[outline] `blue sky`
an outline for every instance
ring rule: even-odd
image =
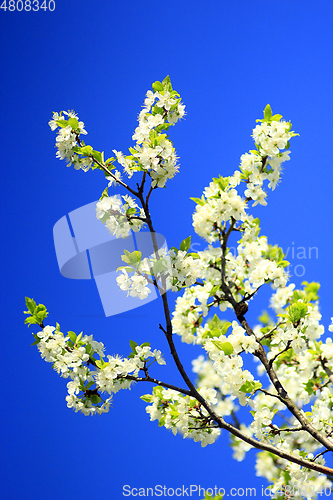
[[[181,161],[180,173],[152,201],[151,208],[156,230],[164,234],[171,247],[191,234],[201,250],[206,246],[193,232],[191,217],[193,206],[190,196],[199,196],[214,175],[229,175],[238,167],[241,154],[252,148],[251,131],[267,103],[293,123],[293,129],[301,135],[291,141],[291,160],[286,163],[282,183],[268,198],[268,206],[255,209],[261,220],[263,234],[294,256],[290,263],[299,267],[294,282],[319,281],[323,322],[327,329],[331,318],[332,230],[331,159],[332,131],[332,5],[330,1],[199,1],[121,1],[56,0],[55,12],[0,12],[1,33],[2,187],[1,205],[2,324],[2,384],[3,498],[65,500],[77,497],[86,500],[99,497],[121,500],[123,485],[148,488],[158,484],[173,488],[192,485],[245,488],[256,487],[259,499],[264,479],[254,476],[254,451],[241,464],[232,460],[226,432],[215,444],[202,449],[200,445],[171,434],[150,421],[140,396],[152,388],[139,386],[116,394],[112,410],[98,419],[76,414],[65,406],[66,384],[39,356],[30,331],[23,324],[24,297],[28,295],[48,306],[50,325],[58,321],[63,330],[83,331],[104,342],[108,353],[128,354],[130,337],[140,343],[146,341],[165,353],[168,365],[155,374],[172,382],[180,382],[158,326],[163,320],[161,301],[155,301],[133,311],[106,318],[93,280],[69,280],[60,275],[53,246],[52,228],[56,221],[69,212],[98,198],[106,185],[103,174],[77,172],[55,158],[54,137],[47,124],[53,111],[74,109],[86,125],[90,144],[110,156],[112,149],[127,151],[145,93],[154,81],[163,79],[168,73],[186,105],[187,117],[169,132]],[[200,352],[175,340],[186,369],[190,370],[192,358]],[[265,305],[265,293],[252,303],[248,316],[253,325]],[[298,248],[305,248],[306,258],[297,258]],[[319,249],[309,255],[310,246]]]

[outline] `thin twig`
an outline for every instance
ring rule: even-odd
[[[278,353],[271,359],[269,361],[270,366],[272,367],[273,364],[276,359],[282,354],[287,351],[291,348],[291,341],[290,339],[287,343],[286,347],[282,351]]]
[[[178,392],[188,396],[191,396],[191,392],[189,390],[183,389],[173,385],[159,380],[149,376],[147,373],[145,377],[136,377],[131,375],[121,376],[123,375],[118,375],[116,379],[123,379],[132,380],[138,382],[150,382],[168,389],[171,389]]]

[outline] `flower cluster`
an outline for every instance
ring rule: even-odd
[[[292,498],[295,500],[302,500],[305,498],[312,500],[322,496],[323,493],[329,494],[331,483],[324,475],[320,475],[316,472],[305,469],[294,463],[286,463],[285,461],[263,452],[257,453],[256,468],[256,472],[258,476],[264,477],[272,484],[269,488],[271,498]],[[299,450],[294,449],[293,453],[295,457],[299,457]],[[324,463],[323,457],[318,457],[317,463]],[[313,460],[313,454],[309,452],[308,458]]]
[[[169,272],[166,289],[170,289],[173,291],[178,291],[183,288],[191,286],[201,277],[203,269],[202,263],[197,254],[188,253],[187,250],[179,250],[173,247],[168,253],[170,260]]]
[[[254,418],[251,427],[253,433],[258,440],[263,441],[267,439],[267,436],[271,430],[271,426],[274,415],[274,412],[270,410],[269,406],[264,406],[259,410],[254,412]]]
[[[297,134],[291,131],[291,123],[281,120],[282,115],[272,115],[271,107],[267,105],[264,111],[264,120],[258,120],[261,124],[256,126],[253,132],[253,136],[257,149],[245,154],[241,156],[240,170],[242,171],[242,178],[247,184],[247,188],[244,193],[247,198],[254,201],[253,205],[259,204],[266,205],[266,199],[267,194],[262,188],[265,180],[269,181],[268,187],[274,190],[281,177],[282,163],[290,159],[289,155],[290,151],[284,150],[289,147],[289,140]]]
[[[149,284],[154,284],[162,294],[169,290],[176,291],[194,284],[201,275],[203,270],[203,267],[198,255],[194,253],[188,253],[191,240],[191,236],[181,243],[180,249],[173,247],[168,251],[164,246],[150,256],[142,259],[142,255],[141,251],[135,251],[131,253],[126,251],[122,258],[128,266],[123,266],[117,269],[122,273],[117,278],[117,282],[121,290],[126,291],[132,296],[145,299],[150,292]]]
[[[194,198],[197,204],[196,209],[193,215],[193,226],[197,234],[210,243],[218,240],[219,236],[219,228],[223,227],[231,218],[236,221],[243,221],[247,219],[245,211],[246,201],[238,194],[236,189],[232,188],[229,182],[230,178],[221,178],[214,179],[204,191],[205,198],[199,199]]]
[[[262,156],[269,156],[273,158],[281,152],[279,151],[288,147],[288,143],[293,134],[290,132],[291,124],[282,120],[274,120],[272,116],[269,120],[265,121],[259,125],[257,125],[253,131],[253,137]]]
[[[85,415],[103,414],[109,411],[112,394],[120,390],[130,388],[134,380],[139,380],[138,376],[142,369],[147,377],[148,370],[147,361],[156,362],[162,366],[165,362],[160,351],[156,349],[152,351],[148,342],[140,346],[131,340],[132,353],[126,358],[107,355],[107,361],[104,360],[104,352],[105,348],[102,342],[95,341],[92,335],[88,336],[81,333],[77,335],[71,330],[66,337],[61,331],[58,322],[56,327],[42,325],[42,330],[34,334],[35,341],[42,358],[46,361],[52,363],[53,369],[61,376],[72,380],[67,384],[68,394],[66,398],[67,406],[77,412],[81,412]],[[32,299],[26,298],[29,316],[25,322],[29,324],[36,324],[46,317],[47,313],[45,306],[37,305]],[[110,397],[103,399],[103,392],[109,393]],[[101,359],[96,359],[97,354]]]
[[[289,277],[284,269],[287,263],[284,259],[282,250],[277,247],[270,247],[265,237],[257,238],[253,241],[246,241],[250,238],[248,229],[244,229],[244,234],[238,246],[238,256],[233,255],[230,251],[226,252],[224,269],[225,275],[225,282],[229,284],[230,290],[235,300],[239,301],[252,294],[261,286],[266,283],[271,283],[274,288],[284,287]],[[175,332],[182,336],[182,340],[189,343],[193,342],[195,337],[201,338],[202,332],[201,319],[207,315],[211,307],[219,307],[222,312],[233,306],[225,298],[222,288],[221,275],[221,250],[210,245],[205,251],[196,253],[196,268],[201,268],[200,281],[185,289],[183,296],[177,298],[175,311],[173,315],[173,327]],[[250,227],[248,223],[246,228]]]
[[[232,323],[233,331],[229,336],[221,335],[208,338],[202,345],[208,354],[210,360],[213,361],[213,367],[223,382],[224,387],[224,391],[233,396],[238,398],[240,404],[243,406],[247,404],[246,394],[261,387],[261,382],[254,381],[254,377],[250,371],[243,369],[243,358],[238,354],[244,351],[252,353],[257,349],[258,344],[254,336],[250,337],[246,335],[244,330],[235,322]],[[213,331],[212,335],[216,334]]]
[[[105,196],[100,199],[96,206],[96,217],[103,222],[111,234],[117,237],[125,238],[129,235],[131,230],[137,232],[143,227],[144,223],[143,219],[145,215],[143,209],[139,207],[135,201],[131,196],[127,195],[121,196],[116,195],[114,196]]]
[[[152,362],[164,364],[160,351],[152,351],[149,344],[138,345],[131,341],[132,352],[127,358],[108,356],[104,360],[104,345],[70,331],[66,337],[56,328],[42,325],[47,314],[45,307],[27,299],[30,315],[26,323],[41,325],[43,329],[35,335],[40,353],[62,377],[69,378],[67,405],[86,414],[108,412],[112,395],[122,388],[129,388],[134,381],[147,381],[156,383],[152,394],[143,396],[151,420],[159,420],[159,425],[200,442],[203,447],[215,441],[223,427],[231,428],[235,458],[242,461],[251,444],[266,451],[257,455],[256,472],[272,482],[271,494],[277,499],[288,493],[279,494],[285,485],[314,487],[314,493],[330,484],[324,475],[325,453],[333,448],[333,343],[331,338],[323,339],[324,332],[318,301],[319,284],[303,282],[301,290],[288,283],[287,262],[281,248],[268,244],[266,236],[260,236],[260,222],[248,213],[249,203],[266,205],[265,182],[273,191],[280,180],[283,162],[289,160],[289,140],[296,135],[291,129],[291,123],[283,120],[281,115],[274,115],[268,104],[252,133],[256,149],[242,155],[239,168],[229,177],[215,177],[199,198],[191,198],[197,204],[193,216],[193,230],[209,244],[204,251],[190,253],[191,237],[184,239],[179,248],[157,248],[156,236],[151,235],[156,254],[143,258],[141,251],[124,251],[117,283],[131,297],[147,298],[154,285],[160,292],[185,290],[177,297],[170,330],[167,298],[163,299],[168,328],[164,330],[177,366],[189,389],[178,388],[151,378],[147,371]],[[164,186],[178,171],[176,152],[166,132],[184,115],[184,106],[168,77],[161,82],[155,82],[147,93],[133,138],[136,143],[128,156],[114,149],[115,157],[104,161],[103,154],[82,143],[79,134],[85,134],[84,125],[73,112],[54,114],[50,124],[52,131],[59,127],[57,138],[58,157],[83,170],[93,167],[103,169],[110,185],[120,182],[140,203],[130,196],[109,196],[106,189],[97,205],[97,216],[116,237],[128,237],[130,230],[139,231],[146,223],[153,234],[148,202],[154,188]],[[180,335],[182,342],[200,345],[207,356],[200,355],[193,363],[193,370],[198,376],[195,389],[178,360],[172,333]],[[266,311],[259,317],[259,324],[252,328],[247,321],[248,304],[266,283],[274,289],[269,304],[275,315],[272,319]],[[122,174],[113,165],[117,160],[129,178],[137,171],[143,173],[136,192],[120,180]],[[248,426],[238,421],[238,405],[251,408]],[[212,308],[235,313],[230,322],[211,314]],[[233,236],[237,242],[235,252],[228,248]],[[328,331],[333,331],[333,319]],[[104,392],[110,397],[102,398]]]
[[[126,269],[122,269],[121,273],[116,279],[117,283],[121,290],[127,291],[127,295],[129,295],[133,297],[137,297],[141,299],[146,299],[151,291],[148,286],[148,281],[146,277],[136,273],[132,273],[131,277]]]
[[[233,255],[230,251],[226,256],[226,275],[229,282],[232,282],[239,293],[243,293],[251,294],[265,283],[271,283],[273,288],[284,287],[288,280],[288,275],[284,268],[290,263],[284,260],[283,251],[276,246],[272,247],[267,242],[267,238],[263,236],[248,242],[248,234],[245,233],[244,237],[240,240],[237,249],[237,255]]]
[[[193,371],[198,376],[197,385],[201,387],[211,388],[216,390],[216,403],[212,406],[217,414],[223,417],[233,415],[239,408],[235,402],[235,396],[231,395],[227,385],[214,368],[213,363],[210,359],[206,359],[202,354],[198,358],[192,361]]]
[[[145,409],[150,416],[151,421],[158,420],[160,426],[164,426],[168,429],[171,429],[175,436],[179,431],[184,438],[188,437],[192,439],[196,442],[200,441],[203,448],[208,444],[213,444],[220,434],[220,429],[213,425],[209,425],[211,420],[207,411],[197,400],[188,396],[184,396],[171,389],[165,389],[161,387],[154,387],[152,396],[148,394],[140,397],[145,401],[152,404]],[[199,388],[198,391],[205,399],[207,403],[213,405],[217,402],[215,389]]]
[[[152,85],[155,92],[148,90],[144,103],[143,108],[139,115],[139,125],[136,129],[132,138],[139,144],[141,144],[149,140],[150,132],[153,129],[165,123],[174,124],[180,119],[184,117],[185,111],[185,107],[182,103],[178,93],[172,89],[170,80],[168,77],[162,82],[156,82]]]
[[[150,346],[148,345],[141,345],[143,346],[133,345],[133,351],[129,358],[123,358],[107,355],[108,361],[97,363],[100,369],[95,377],[97,387],[103,392],[107,392],[110,394],[118,392],[120,389],[129,388],[137,376],[138,378],[139,371],[144,369],[146,366],[146,361],[151,358],[161,365],[166,363],[159,350],[151,351]],[[126,379],[127,375],[132,375],[132,379]]]
[[[182,103],[178,93],[172,89],[170,78],[166,77],[162,82],[156,82],[152,85],[155,92],[148,91],[145,99],[143,108],[139,115],[139,124],[132,138],[136,143],[135,147],[130,149],[131,155],[125,157],[122,152],[114,150],[118,163],[124,168],[124,170],[130,178],[135,171],[144,171],[152,178],[152,187],[164,187],[167,180],[173,178],[178,170],[177,157],[172,143],[163,131],[167,131],[170,126],[174,124],[185,115],[185,107]]]
[[[56,130],[59,127],[56,139],[56,144],[57,150],[56,157],[60,159],[65,159],[67,162],[67,166],[73,165],[76,170],[81,169],[87,172],[93,163],[93,158],[88,156],[80,157],[78,153],[78,141],[81,134],[88,134],[84,128],[84,123],[78,120],[77,114],[73,111],[61,111],[60,113],[54,112],[53,115],[52,120],[49,121],[49,125],[52,131]],[[66,115],[69,119],[64,119]]]
[[[94,355],[97,354],[102,358],[104,354],[104,344],[94,341],[92,336],[75,335],[71,330],[66,337],[60,330],[60,326],[57,323],[57,327],[45,326],[43,330],[34,335],[36,340],[37,346],[42,358],[46,361],[52,363],[54,370],[63,377],[73,379],[67,384],[68,392],[66,399],[68,407],[81,412],[86,415],[95,414],[100,414],[109,411],[111,398],[104,400],[99,396],[97,388],[94,390],[90,389],[95,383],[95,371],[90,368],[92,364],[97,364]]]

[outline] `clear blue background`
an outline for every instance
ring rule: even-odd
[[[25,294],[48,306],[50,325],[58,321],[63,330],[83,331],[104,342],[108,353],[129,354],[129,337],[139,342],[149,341],[164,352],[169,366],[155,369],[154,374],[163,379],[182,384],[173,366],[166,342],[157,326],[164,319],[160,300],[121,315],[105,318],[94,281],[67,280],[60,275],[53,246],[52,227],[65,214],[98,198],[106,184],[101,173],[76,171],[55,158],[54,137],[47,124],[53,111],[74,109],[87,126],[89,143],[111,155],[112,149],[127,151],[145,93],[154,81],[170,75],[174,88],[182,95],[188,115],[170,133],[180,159],[181,172],[152,198],[151,209],[156,230],[164,234],[171,247],[193,232],[191,221],[193,206],[190,196],[199,196],[214,175],[229,175],[238,167],[240,155],[252,148],[251,131],[266,104],[289,120],[300,136],[291,141],[291,161],[286,163],[281,185],[268,198],[268,206],[255,209],[262,222],[262,233],[285,249],[295,247],[293,266],[304,265],[304,276],[294,277],[297,284],[304,280],[321,282],[321,310],[326,331],[332,314],[332,9],[331,1],[174,1],[164,2],[148,1],[56,0],[55,12],[0,12],[2,57],[1,62],[1,151],[2,309],[2,363],[1,426],[3,446],[3,499],[87,500],[92,498],[121,499],[123,484],[138,487],[197,485],[204,487],[256,487],[259,499],[265,480],[255,477],[253,450],[241,464],[233,460],[226,433],[214,444],[202,449],[198,443],[181,439],[150,422],[140,395],[151,391],[152,387],[140,385],[116,395],[110,414],[93,418],[77,414],[65,407],[66,383],[39,356],[30,331],[22,324]],[[183,345],[175,339],[186,368],[190,371],[192,358],[200,354],[197,348]],[[248,319],[252,325],[264,306],[267,293],[251,304]],[[297,247],[305,247],[307,259],[296,259]],[[308,247],[318,247],[318,258],[309,258]],[[201,250],[206,246],[196,235],[193,239]]]

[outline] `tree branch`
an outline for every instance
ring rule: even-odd
[[[279,380],[273,367],[267,358],[266,353],[262,345],[259,342],[259,348],[254,354],[262,363],[282,402],[297,419],[307,432],[308,432],[319,442],[329,450],[333,451],[333,442],[313,427],[311,423],[306,418],[303,413],[292,401]],[[227,238],[231,232],[232,223],[226,235],[222,230],[220,233],[219,239],[221,244],[222,254],[221,278],[222,282],[221,287],[226,297],[226,299],[233,307],[238,320],[248,335],[255,336],[253,331],[248,324],[244,316],[247,311],[247,304],[245,303],[237,303],[234,298],[228,286],[225,281],[225,258],[227,242]],[[246,307],[242,310],[242,305]]]
[[[183,389],[168,383],[160,381],[146,374],[146,376],[144,377],[137,377],[130,375],[123,376],[118,374],[117,379],[123,379],[132,380],[138,382],[151,382],[157,385],[164,387],[168,389],[171,389],[185,395],[191,396],[191,392],[189,390]]]

